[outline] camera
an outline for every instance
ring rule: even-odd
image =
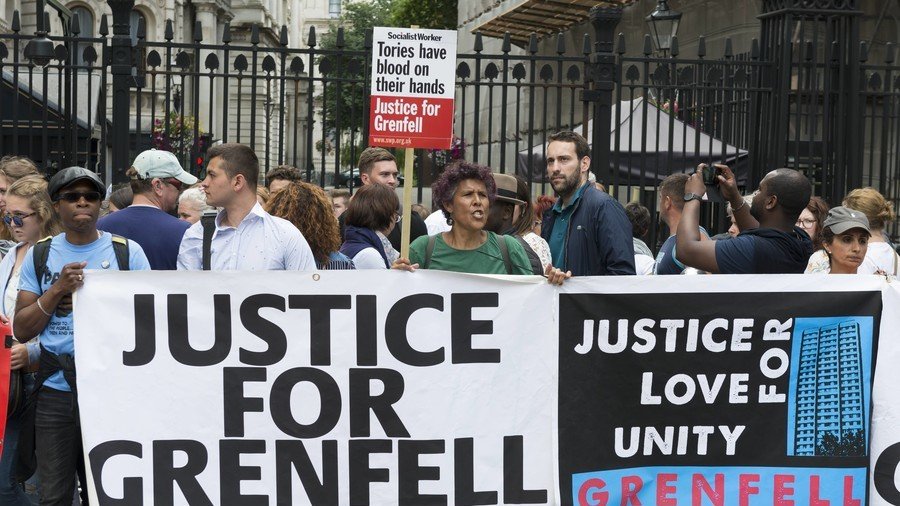
[[[704,183],[708,186],[715,186],[719,183],[717,177],[721,171],[719,169],[711,164],[705,164],[703,168],[703,179]]]

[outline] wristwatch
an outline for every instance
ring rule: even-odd
[[[698,195],[693,193],[686,193],[683,198],[684,201],[687,202],[694,200],[702,201],[702,195]]]

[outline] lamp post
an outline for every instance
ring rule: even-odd
[[[35,38],[30,41],[26,46],[24,52],[25,56],[30,59],[33,64],[42,67],[48,65],[54,56],[54,47],[53,43],[47,36],[47,31],[43,0],[36,0],[35,4],[36,16],[36,27]]]
[[[645,19],[649,25],[651,30],[652,36],[651,38],[656,50],[665,56],[671,48],[672,39],[676,36],[683,13],[670,8],[667,0],[658,0],[656,8]]]

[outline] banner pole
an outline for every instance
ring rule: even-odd
[[[405,258],[409,258],[409,250],[411,226],[411,212],[412,196],[413,174],[414,152],[414,148],[405,148],[404,165],[404,176],[403,195],[401,207],[402,211],[401,226],[401,257]]]

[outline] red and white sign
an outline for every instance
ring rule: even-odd
[[[369,146],[440,149],[450,149],[453,127],[457,32],[448,30],[413,29],[376,27],[373,34]]]

